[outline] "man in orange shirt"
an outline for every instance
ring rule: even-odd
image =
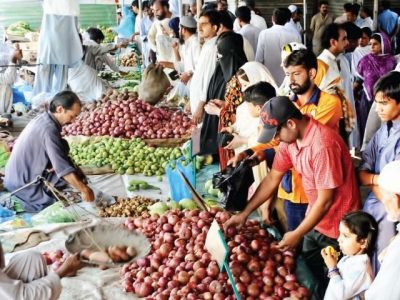
[[[291,53],[284,62],[285,73],[289,80],[289,86],[295,95],[292,101],[301,112],[330,127],[336,131],[339,131],[339,121],[342,116],[342,110],[340,100],[336,95],[331,95],[320,90],[313,82],[317,72],[317,59],[313,52],[303,49]],[[284,199],[285,213],[287,217],[289,231],[294,230],[304,218],[307,209],[308,201],[303,189],[301,178],[294,170],[290,170],[284,177],[278,192],[278,197]],[[252,155],[259,160],[264,160],[266,150],[269,151],[273,147],[279,144],[275,141],[264,144],[260,144],[237,155],[231,162],[234,165],[239,161],[250,155]]]

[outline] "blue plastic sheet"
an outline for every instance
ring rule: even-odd
[[[180,175],[177,170],[178,168],[182,172],[194,187],[195,181],[195,175],[193,165],[192,163],[187,164],[189,165],[184,166],[180,163],[184,160],[184,156],[175,161],[169,162],[166,167],[166,172],[169,184],[170,191],[171,195],[171,199],[175,201],[179,201],[185,198],[192,199],[192,195],[190,191],[186,186]],[[175,169],[171,168],[171,164],[175,164]]]

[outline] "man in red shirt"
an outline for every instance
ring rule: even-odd
[[[340,220],[345,213],[360,209],[361,205],[360,196],[355,174],[348,148],[337,132],[307,116],[303,115],[287,97],[274,97],[264,105],[260,117],[264,125],[264,127],[259,138],[259,143],[265,143],[275,138],[281,142],[275,156],[271,171],[262,182],[249,202],[244,211],[228,220],[225,226],[235,225],[242,226],[250,213],[271,197],[278,187],[285,172],[293,167],[301,176],[304,189],[309,201],[309,205],[305,218],[295,230],[287,232],[279,244],[281,250],[294,249],[304,236],[302,253],[308,265],[321,285],[319,289],[322,297],[328,282],[324,273],[324,264],[319,250],[329,245],[338,249],[337,239]]]

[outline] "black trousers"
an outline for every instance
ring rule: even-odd
[[[329,279],[327,276],[327,268],[321,255],[321,250],[327,246],[331,246],[338,250],[339,250],[339,246],[337,240],[326,236],[317,231],[314,229],[307,233],[304,237],[302,251],[302,255],[306,263],[314,277],[317,287],[314,293],[314,299],[323,300],[326,289],[329,283]]]

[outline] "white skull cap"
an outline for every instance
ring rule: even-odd
[[[400,182],[399,178],[400,172],[400,162],[398,159],[397,161],[393,161],[389,163],[384,167],[379,175],[378,179],[378,183],[380,187],[390,192],[395,194],[400,195]]]

